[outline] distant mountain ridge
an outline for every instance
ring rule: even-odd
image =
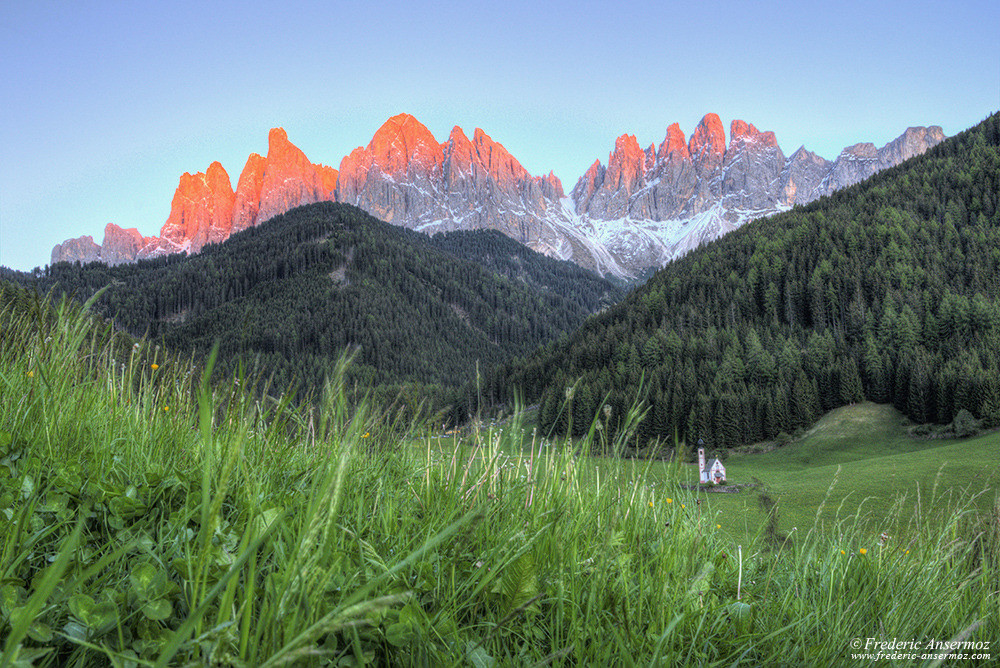
[[[677,122],[670,125],[663,143],[642,149],[633,135],[619,136],[605,166],[597,159],[566,196],[557,176],[532,176],[503,146],[477,127],[471,140],[457,125],[443,143],[413,116],[402,113],[385,121],[368,144],[343,157],[339,169],[310,162],[279,127],[269,132],[267,157],[251,153],[233,190],[227,171],[216,161],[204,172],[182,174],[168,218],[157,237],[108,223],[100,246],[88,235],[55,246],[50,261],[100,261],[111,265],[178,252],[191,253],[299,205],[323,201],[349,202],[390,223],[430,233],[455,230],[495,229],[545,255],[573,261],[602,275],[633,276],[650,267],[657,267],[751,220],[817,199],[927,150],[945,138],[940,126],[915,127],[880,149],[869,143],[851,145],[833,162],[801,148],[786,159],[773,132],[763,132],[741,119],[731,122],[728,146],[720,117],[706,114],[687,141]]]
[[[846,147],[835,161],[826,160],[802,147],[786,159],[773,132],[763,132],[743,120],[732,120],[728,146],[720,117],[710,113],[703,118],[687,143],[677,123],[671,125],[660,147],[651,145],[643,151],[632,135],[620,135],[606,167],[597,160],[573,188],[572,197],[579,227],[586,227],[624,268],[633,271],[641,267],[660,266],[752,220],[807,203],[860,181],[916,155],[941,142],[946,137],[939,126],[908,128],[901,136],[879,149],[869,142]]]

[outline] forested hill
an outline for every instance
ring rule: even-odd
[[[962,408],[994,425],[1000,417],[1000,129],[1000,116],[994,115],[976,127],[947,140],[920,156],[827,198],[748,225],[667,266],[618,305],[587,322],[572,338],[547,346],[526,362],[503,368],[490,381],[484,399],[510,402],[511,388],[521,387],[528,402],[539,401],[542,427],[565,432],[567,387],[576,385],[572,400],[573,430],[585,429],[605,402],[612,408],[608,426],[613,429],[637,396],[645,399],[650,410],[635,442],[641,448],[652,438],[704,438],[714,448],[761,440],[811,424],[825,410],[864,399],[892,403],[917,423],[950,423]]]
[[[231,366],[237,359],[254,360],[281,384],[296,380],[305,388],[319,385],[344,349],[360,348],[350,373],[362,388],[402,382],[459,385],[474,375],[477,360],[483,367],[511,359],[578,327],[588,315],[621,299],[623,289],[570,263],[547,258],[496,232],[463,232],[431,237],[382,222],[350,205],[321,203],[300,207],[191,256],[176,255],[122,266],[55,264],[39,279],[21,275],[21,282],[72,293],[81,299],[110,284],[96,308],[132,334],[159,337],[174,350],[207,351],[216,339],[221,342],[220,359]]]

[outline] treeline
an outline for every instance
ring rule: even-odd
[[[432,237],[381,222],[349,204],[321,203],[298,208],[191,256],[176,255],[114,267],[57,263],[38,276],[21,274],[19,280],[44,292],[70,293],[82,300],[108,285],[95,308],[130,334],[154,338],[175,351],[193,350],[202,355],[218,340],[223,370],[240,363],[271,378],[274,385],[306,392],[320,388],[345,350],[355,355],[347,377],[360,392],[373,391],[386,398],[403,394],[407,402],[454,406],[455,389],[475,377],[477,362],[482,369],[508,360],[578,327],[588,315],[620,300],[624,289],[574,265],[542,256],[497,232],[460,232]]]
[[[528,402],[539,402],[542,428],[560,433],[585,430],[599,413],[608,428],[615,429],[634,400],[645,400],[648,410],[634,445],[644,447],[651,439],[704,439],[716,448],[768,439],[810,424],[827,410],[864,399],[892,403],[916,423],[951,423],[963,409],[991,426],[1000,423],[1000,123],[995,114],[980,125],[946,141],[922,155],[858,185],[789,212],[752,223],[670,264],[617,306],[589,321],[572,337],[549,345],[526,361],[502,366],[477,393],[493,404],[513,401],[512,388],[520,388]]]

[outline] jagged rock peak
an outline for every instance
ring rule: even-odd
[[[103,241],[100,252],[100,260],[110,265],[115,265],[134,261],[141,252],[151,250],[160,240],[156,236],[145,237],[135,228],[124,229],[113,223],[108,223],[105,228]]]
[[[321,175],[321,166],[312,164],[303,152],[290,142],[283,128],[274,128],[269,132],[266,164],[261,189],[259,209],[254,224],[258,224],[297,206],[333,199],[324,184],[324,179]]]
[[[777,147],[777,142],[774,133],[770,131],[766,132],[761,132],[753,125],[742,120],[734,120],[731,122],[730,137],[730,149],[733,149],[738,144],[752,141],[768,147]]]
[[[870,142],[862,142],[844,148],[841,153],[838,159],[875,159],[877,156],[877,150],[874,144]]]
[[[646,154],[638,143],[634,135],[623,134],[617,138],[614,151],[609,155],[608,167],[605,178],[605,184],[612,188],[624,188],[628,194],[641,187],[645,171]]]
[[[135,229],[123,229],[113,223],[106,226],[104,243],[94,258],[93,246],[77,241],[66,250],[54,249],[53,260],[98,259],[109,264],[118,264],[175,252],[198,253],[206,244],[222,242],[233,233],[257,224],[299,205],[334,199],[339,175],[335,168],[310,163],[303,152],[290,142],[283,128],[274,128],[269,131],[267,158],[255,153],[249,155],[234,192],[228,173],[219,162],[212,162],[204,172],[182,174],[172,200],[170,213],[158,236],[144,237]]]
[[[546,194],[557,199],[561,199],[565,197],[563,186],[560,179],[550,170],[549,174],[541,178],[550,190],[550,195],[548,191]]]
[[[99,260],[101,247],[95,243],[92,236],[84,235],[80,237],[68,239],[62,243],[54,246],[51,255],[51,265],[60,262],[79,262],[83,264]]]
[[[498,182],[511,181],[530,178],[530,174],[526,170],[503,145],[495,141],[480,128],[475,128],[473,142],[485,167],[496,178]]]
[[[475,128],[471,142],[459,126],[454,126],[447,142],[443,143],[445,159],[445,168],[448,182],[452,183],[461,175],[473,174],[479,182],[488,177],[492,178],[501,189],[509,189],[519,182],[532,180],[538,183],[544,196],[550,199],[558,199],[564,196],[561,181],[551,172],[545,177],[533,177],[503,145],[493,139],[481,128]]]
[[[257,153],[251,153],[248,158],[238,180],[236,191],[232,231],[236,232],[251,227],[256,223],[264,180],[264,176],[267,164],[266,158]]]
[[[554,175],[532,176],[508,151],[478,127],[470,138],[458,127],[440,144],[426,127],[409,114],[395,115],[380,126],[366,147],[358,147],[341,161],[339,170],[310,162],[279,127],[269,131],[267,157],[251,153],[233,192],[229,176],[218,162],[202,172],[182,175],[161,237],[147,237],[111,224],[106,228],[104,248],[88,237],[67,240],[53,249],[52,260],[119,262],[182,251],[197,252],[201,247],[298,205],[333,199],[357,205],[385,221],[428,232],[479,228],[497,229],[535,249],[604,272],[626,275],[664,262],[751,219],[815,199],[922,152],[945,138],[939,126],[913,128],[878,150],[873,144],[857,144],[844,150],[834,163],[801,148],[786,160],[774,135],[739,119],[731,122],[729,144],[719,115],[706,113],[687,141],[677,122],[669,125],[663,142],[643,149],[632,134],[619,136],[605,166],[597,159],[571,189],[572,209],[564,205],[562,184]]]
[[[720,160],[725,151],[726,145],[724,128],[719,116],[714,113],[709,113],[702,118],[691,137],[689,144],[689,153],[694,159],[704,158],[708,155],[717,156]]]
[[[268,136],[268,151],[266,159],[268,170],[290,166],[311,165],[303,152],[288,140],[286,131],[282,128],[278,127],[270,129]]]
[[[790,207],[795,204],[804,204],[815,199],[823,194],[822,183],[832,169],[833,163],[812,152],[801,146],[786,161],[780,179],[780,187],[779,200],[782,206]]]
[[[921,127],[909,127],[903,134],[879,149],[879,157],[882,168],[896,164],[920,154],[944,140],[945,136],[940,126]]]
[[[229,237],[232,225],[235,196],[228,174],[218,161],[212,163],[206,171],[193,174],[185,173],[181,176],[172,202],[170,215],[161,229],[160,236],[168,251],[198,252],[206,243],[217,243]]]
[[[685,136],[678,123],[674,122],[667,129],[667,135],[659,147],[657,155],[658,159],[662,161],[675,156],[682,159],[690,158],[690,153]]]
[[[411,161],[425,168],[440,167],[444,158],[442,145],[438,143],[429,129],[410,114],[403,113],[390,118],[379,128],[367,146],[367,152],[371,157],[373,165],[379,167],[384,173],[392,175],[406,172]]]
[[[577,182],[571,192],[571,199],[573,200],[576,212],[580,214],[585,212],[589,203],[595,192],[601,188],[603,184],[606,170],[599,160],[595,160]]]
[[[458,167],[467,167],[471,168],[474,164],[481,166],[481,162],[475,147],[461,128],[456,125],[452,129],[447,142],[444,146],[444,152],[447,157],[450,164],[453,168]]]

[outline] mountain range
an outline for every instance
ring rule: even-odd
[[[66,241],[52,249],[51,262],[98,261],[112,265],[181,252],[189,254],[300,205],[324,201],[350,203],[389,223],[429,233],[492,228],[548,256],[571,260],[598,273],[630,278],[651,267],[658,267],[754,219],[810,202],[926,151],[944,139],[941,127],[912,127],[882,148],[864,142],[845,148],[836,160],[826,160],[802,147],[786,158],[773,132],[763,132],[741,119],[731,122],[728,141],[719,115],[706,114],[688,140],[676,122],[669,126],[663,142],[642,148],[633,135],[621,134],[605,165],[597,159],[567,195],[556,175],[532,176],[503,146],[477,127],[471,139],[457,126],[443,143],[412,115],[400,114],[384,122],[367,145],[342,158],[339,169],[311,162],[280,127],[269,131],[267,156],[251,153],[234,188],[223,166],[215,161],[203,172],[182,174],[168,216],[158,236],[145,236],[137,230],[108,223],[100,246],[89,235]]]

